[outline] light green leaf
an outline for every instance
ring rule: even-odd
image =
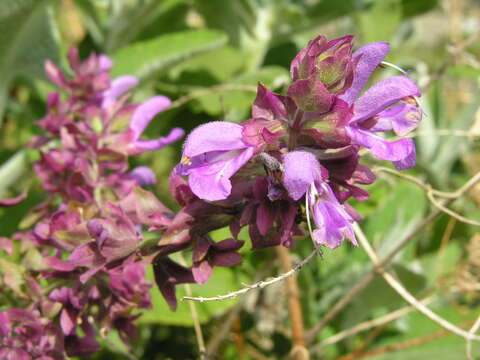
[[[137,76],[143,80],[171,66],[190,59],[194,56],[200,54],[219,48],[226,43],[227,39],[225,35],[219,32],[208,30],[193,30],[191,31],[185,31],[164,35],[151,40],[136,43],[122,48],[113,54],[112,57],[114,64],[112,71],[113,76],[128,74],[132,74]]]
[[[50,1],[40,0],[11,0],[0,2],[0,72],[1,76],[0,85],[0,123],[3,116],[6,94],[10,81],[18,74],[29,74],[37,76],[43,74],[43,64],[46,59],[58,61],[59,49],[56,30],[51,18],[50,10],[47,6]]]

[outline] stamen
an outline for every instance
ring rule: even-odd
[[[190,165],[192,164],[191,159],[187,156],[184,155],[181,159],[180,163],[184,165]]]
[[[309,233],[313,241],[313,232],[311,224],[310,213],[310,205],[309,200],[310,192],[311,190],[314,195],[316,191],[315,184],[311,184],[305,195],[306,203],[306,210],[307,224],[309,231]],[[323,261],[323,252],[320,247],[320,245],[314,244],[319,250],[319,254]]]
[[[405,75],[407,75],[408,77],[408,72],[404,70],[398,66],[389,62],[383,61],[382,60],[381,65],[385,66],[390,67],[399,71]]]

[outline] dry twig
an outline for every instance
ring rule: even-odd
[[[465,331],[454,325],[438,315],[416,299],[408,290],[404,288],[402,284],[389,273],[382,269],[381,270],[381,275],[390,286],[405,300],[430,319],[451,332],[468,340],[480,340],[480,337]],[[354,230],[360,243],[373,263],[378,266],[381,263],[380,260],[366,238],[359,226],[355,222],[354,226]]]
[[[291,276],[300,270],[304,266],[319,254],[321,251],[320,247],[316,247],[304,260],[294,266],[291,270],[286,272],[281,275],[270,280],[264,280],[245,287],[239,290],[223,295],[212,297],[195,297],[187,296],[182,298],[182,300],[201,301],[199,302],[210,301],[216,301],[223,300],[235,297],[246,293],[254,289],[263,288],[283,280]]]

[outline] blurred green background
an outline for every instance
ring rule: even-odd
[[[257,83],[261,81],[277,92],[285,92],[290,61],[309,40],[320,34],[333,38],[349,33],[355,34],[356,48],[373,41],[389,41],[392,49],[386,60],[407,70],[423,89],[421,104],[425,113],[422,124],[416,133],[418,168],[406,172],[442,190],[454,190],[480,170],[479,142],[480,128],[480,1],[466,0],[86,0],[0,0],[0,198],[12,196],[28,188],[28,200],[13,208],[0,210],[0,236],[9,236],[17,230],[22,215],[45,197],[30,165],[38,155],[24,147],[33,134],[40,133],[33,123],[46,113],[46,95],[54,89],[43,76],[43,62],[50,58],[66,69],[65,51],[72,45],[78,46],[84,58],[92,51],[107,54],[114,60],[113,75],[134,74],[141,79],[133,100],[145,100],[155,94],[167,94],[174,102],[172,108],[158,116],[148,128],[148,136],[157,137],[175,127],[182,127],[187,131],[207,121],[220,120],[239,122],[248,118]],[[478,316],[480,263],[480,236],[473,227],[443,215],[426,227],[394,260],[391,269],[408,289],[418,297],[433,296],[432,309],[451,322],[468,329]],[[370,329],[325,347],[313,346],[331,336],[364,321],[384,315],[406,304],[381,278],[377,278],[321,332],[313,336],[310,345],[313,359],[458,359],[465,358],[464,339],[442,332],[440,327],[414,311],[384,326]],[[213,359],[285,359],[291,348],[289,321],[284,287],[280,283],[247,297],[230,301],[197,304],[208,345],[216,350]],[[422,190],[404,180],[382,173],[375,184],[368,187],[372,199],[363,203],[351,202],[366,219],[361,225],[380,255],[386,254],[426,217],[432,207]],[[198,355],[189,306],[181,302],[176,313],[170,311],[156,289],[152,289],[154,308],[139,319],[139,337],[130,350],[113,333],[103,340],[103,349],[94,359],[194,359]],[[332,306],[372,267],[364,251],[345,245],[304,267],[299,277],[306,329],[314,327]],[[204,286],[193,286],[194,294],[206,296],[223,294],[259,279],[281,272],[271,249],[251,253],[247,246],[242,250],[246,261],[236,269],[217,268],[211,280]],[[168,205],[175,206],[166,189],[168,174],[180,156],[181,143],[140,156],[131,163],[151,166],[159,177],[155,192]],[[480,186],[452,204],[453,209],[472,219],[479,219]],[[312,250],[311,241],[298,241],[293,253],[296,260],[303,258]],[[396,75],[395,70],[385,68],[376,78]],[[228,236],[226,229],[215,234],[220,240]],[[366,156],[366,165],[383,165]]]

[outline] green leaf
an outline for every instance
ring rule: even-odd
[[[363,33],[364,41],[367,43],[378,41],[387,41],[391,39],[400,25],[402,16],[402,10],[400,0],[384,0],[382,1],[377,1],[366,11],[359,13],[358,22]]]
[[[172,65],[176,65],[185,60],[190,60],[193,56],[207,52],[218,48],[225,44],[227,40],[226,36],[220,32],[208,30],[194,30],[190,31],[185,31],[164,35],[151,40],[135,43],[120,49],[112,55],[114,66],[112,70],[112,75],[115,76],[127,74],[133,74],[144,80]]]
[[[59,49],[55,27],[52,21],[50,10],[47,6],[49,2],[44,0],[11,0],[0,2],[0,54],[0,74],[2,74],[0,82],[0,123],[3,116],[6,94],[10,82],[17,74],[27,74],[37,76],[43,74],[43,64],[47,58],[58,62],[59,56]]]
[[[0,198],[4,196],[9,187],[17,182],[27,169],[26,150],[21,150],[0,166]]]
[[[377,247],[380,255],[387,253],[396,246],[401,239],[417,224],[421,221],[427,206],[426,198],[422,190],[411,184],[403,182],[398,182],[383,198],[376,210],[367,217],[366,222],[363,228],[369,240],[374,243],[380,243]]]
[[[197,101],[203,110],[213,116],[221,114],[223,110],[231,111],[237,114],[236,118],[241,118],[247,116],[255,96],[255,92],[239,91],[226,91],[221,93],[217,92],[209,95],[200,97]],[[231,84],[248,85],[256,86],[258,82],[263,82],[268,88],[277,88],[288,81],[288,73],[286,69],[276,66],[266,66],[255,72],[243,74],[232,80]]]

